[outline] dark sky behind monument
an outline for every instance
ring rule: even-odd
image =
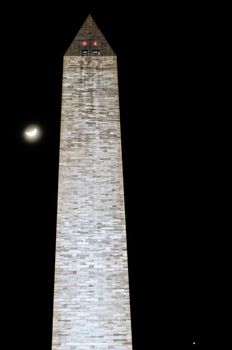
[[[10,6],[2,11],[2,16],[6,18],[6,25],[2,31],[3,41],[2,85],[4,89],[2,96],[2,153],[3,175],[2,190],[5,206],[3,220],[7,228],[3,234],[3,267],[6,316],[4,320],[12,348],[50,350],[51,334],[57,191],[62,72],[62,57],[88,14],[91,14],[117,55],[118,59],[123,158],[128,244],[131,303],[134,350],[207,348],[201,344],[214,344],[218,321],[216,314],[218,307],[213,294],[216,269],[216,264],[211,247],[215,242],[214,234],[218,225],[213,203],[212,180],[210,170],[213,153],[210,130],[211,126],[204,101],[207,94],[205,70],[207,46],[211,35],[206,22],[206,9],[199,6],[156,5],[135,4],[131,7],[116,2],[97,5],[71,1],[56,3],[49,6],[40,2]],[[32,123],[38,123],[44,131],[41,141],[34,144],[25,143],[22,138],[23,128]]]

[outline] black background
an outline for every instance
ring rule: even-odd
[[[134,350],[159,349],[193,349],[192,341],[196,341],[195,348],[206,348],[222,341],[219,325],[222,320],[219,316],[221,301],[216,289],[223,284],[220,265],[222,254],[216,236],[220,222],[215,205],[216,195],[214,159],[218,155],[214,131],[214,118],[209,109],[209,79],[210,61],[208,57],[209,44],[214,34],[209,24],[212,9],[192,3],[188,5],[163,3],[163,5],[140,3],[95,3],[72,1],[52,3],[39,2],[8,4],[2,11],[2,73],[2,200],[3,206],[2,261],[2,316],[8,348],[38,349],[51,350],[52,311],[59,143],[62,72],[62,56],[90,12],[118,56],[120,102],[129,263],[132,322]],[[22,138],[23,127],[32,123],[39,123],[44,133],[43,138],[36,144],[25,143]]]

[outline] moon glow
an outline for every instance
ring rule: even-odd
[[[25,132],[28,137],[35,137],[38,131],[37,128],[33,128],[35,129],[29,130]]]
[[[30,142],[34,142],[38,141],[41,136],[41,131],[39,127],[35,125],[31,125],[27,127],[26,127],[23,134],[25,141]]]

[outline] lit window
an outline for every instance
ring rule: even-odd
[[[88,54],[88,50],[82,50],[82,56],[87,56]]]
[[[82,44],[82,46],[87,46],[88,44],[88,42],[87,41],[83,41]]]
[[[100,54],[99,50],[94,50],[92,51],[93,55],[99,55]]]
[[[93,43],[93,46],[97,47],[95,46],[97,46],[97,42],[95,40]]]

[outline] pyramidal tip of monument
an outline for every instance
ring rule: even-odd
[[[66,51],[65,56],[115,56],[115,54],[105,37],[94,20],[90,14],[88,16],[79,30],[71,44]]]

